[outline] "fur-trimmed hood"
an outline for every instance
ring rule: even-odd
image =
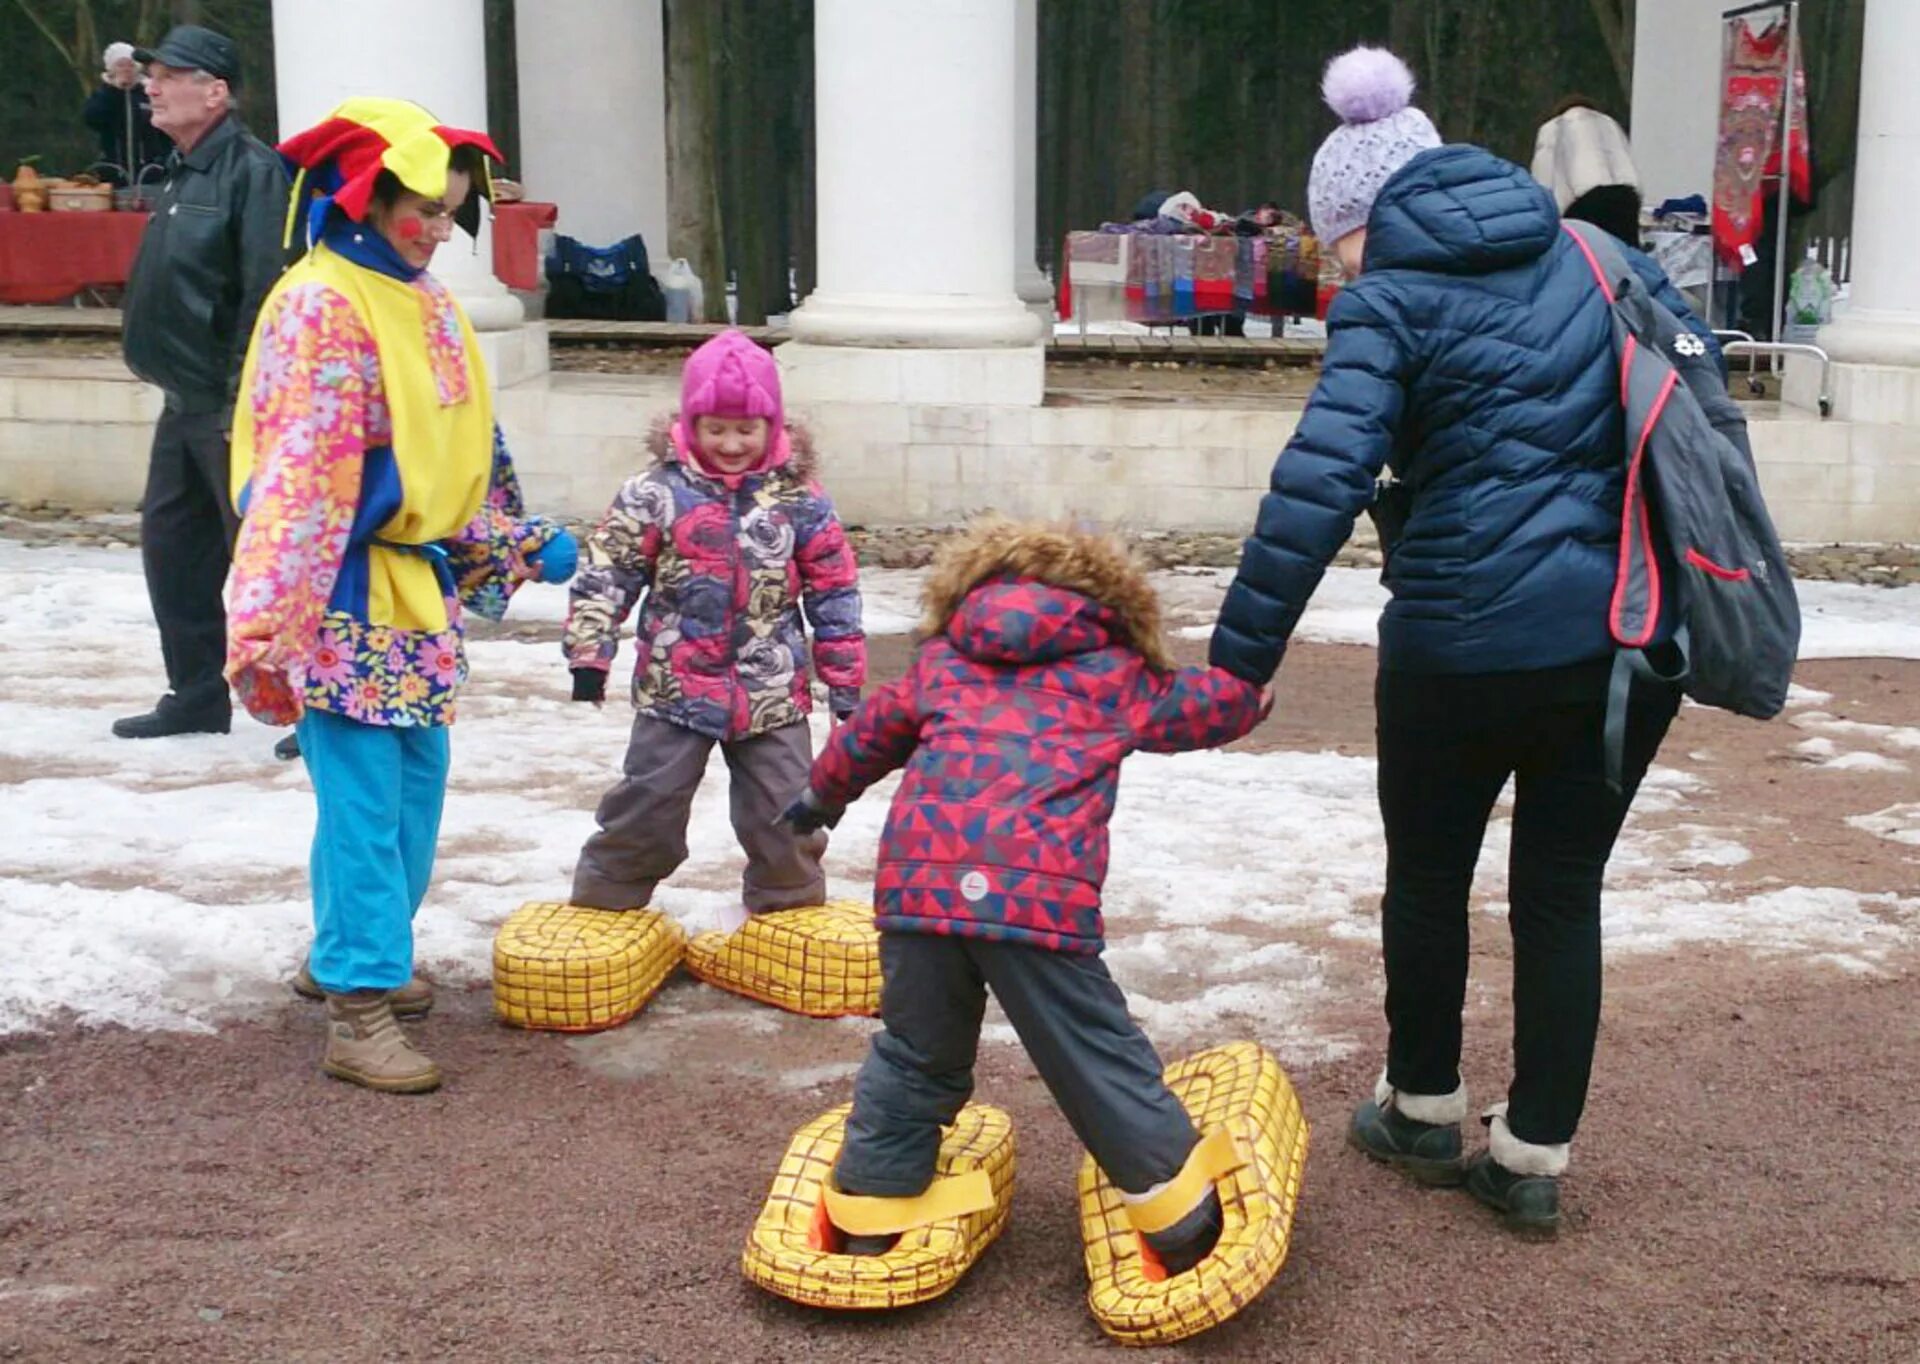
[[[1143,568],[1117,536],[1056,525],[990,518],[978,522],[939,550],[924,588],[921,633],[925,639],[945,634],[968,655],[1008,662],[1040,662],[1110,642],[1131,649],[1157,670],[1173,666],[1162,636],[1160,604]],[[1082,612],[1047,612],[1042,623],[1026,612],[1017,624],[1009,620],[1011,603],[996,600],[996,589],[1021,583],[1038,584],[1083,598],[1089,606]],[[1087,635],[1089,629],[1105,635],[1104,641]]]
[[[755,473],[767,474],[781,469],[802,485],[814,482],[818,475],[818,456],[809,429],[802,423],[789,418],[784,427],[784,442],[776,440],[767,460]],[[690,451],[683,448],[684,436],[676,441],[675,431],[679,424],[678,414],[668,412],[657,415],[649,428],[646,447],[655,464],[680,463],[700,477],[717,480],[719,476],[710,472],[697,462],[689,462]],[[779,450],[783,445],[787,453],[783,457]]]

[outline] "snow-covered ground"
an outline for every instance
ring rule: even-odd
[[[270,758],[273,733],[238,715],[233,735],[128,743],[109,737],[110,719],[148,706],[162,676],[137,554],[127,550],[0,545],[0,996],[0,1033],[62,1015],[145,1028],[205,1028],[233,1011],[279,999],[309,934],[304,867],[314,812],[303,769]],[[1383,858],[1370,759],[1311,752],[1142,756],[1130,761],[1114,829],[1109,960],[1151,1032],[1172,1041],[1227,1012],[1296,1062],[1340,1053],[1352,1040],[1322,1029],[1329,955],[1340,943],[1373,940]],[[618,770],[630,712],[569,703],[564,669],[553,644],[488,640],[472,646],[473,676],[454,735],[454,772],[435,887],[418,921],[422,962],[451,980],[484,976],[494,927],[523,900],[562,897],[596,798]],[[1687,870],[1739,865],[1748,850],[1703,823],[1656,829],[1630,823],[1615,860],[1606,931],[1613,951],[1655,951],[1690,940],[1737,941],[1763,952],[1795,951],[1866,971],[1920,921],[1920,902],[1824,887],[1783,887],[1728,904]],[[1809,656],[1920,656],[1920,591],[1804,584]],[[724,770],[717,755],[693,810],[690,863],[660,894],[660,906],[699,929],[737,892],[738,856],[728,824]],[[1796,689],[1791,720],[1807,734],[1799,756],[1815,766],[1886,766],[1920,759],[1920,731],[1836,720],[1820,693]],[[1333,570],[1303,622],[1304,638],[1371,644],[1381,591],[1371,572]],[[848,812],[831,853],[836,895],[864,896],[890,783]],[[1227,580],[1219,571],[1174,571],[1157,576],[1175,625],[1202,634]],[[912,628],[919,575],[878,570],[865,576],[871,629],[898,634]],[[1710,778],[1677,766],[1655,769],[1639,810],[1706,810]],[[1858,827],[1901,843],[1920,844],[1920,804],[1860,816]],[[1498,895],[1504,876],[1506,825],[1496,820],[1483,857],[1480,885]],[[564,591],[532,587],[515,603],[516,618],[559,619]]]

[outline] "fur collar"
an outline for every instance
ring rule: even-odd
[[[1112,612],[1119,641],[1140,654],[1151,667],[1164,670],[1173,667],[1162,635],[1160,605],[1144,571],[1125,544],[1115,536],[1042,523],[1021,523],[986,517],[943,545],[936,557],[923,590],[922,638],[939,636],[970,592],[982,583],[1004,575],[1024,578],[1082,594]]]
[[[802,485],[814,482],[818,475],[818,456],[809,431],[803,424],[789,419],[786,426],[791,453],[786,463],[771,473],[788,475]],[[680,462],[678,454],[673,448],[669,433],[677,417],[677,413],[667,412],[656,416],[649,429],[645,445],[654,465]],[[699,477],[711,478],[703,469],[692,467],[689,472]]]

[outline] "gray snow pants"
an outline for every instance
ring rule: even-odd
[[[1126,1193],[1143,1193],[1180,1172],[1198,1139],[1189,1115],[1164,1082],[1162,1060],[1127,1010],[1126,999],[1098,956],[1057,953],[1045,948],[948,936],[882,932],[882,1031],[875,1035],[859,1076],[834,1181],[844,1193],[906,1198],[924,1192],[935,1174],[941,1127],[951,1123],[972,1094],[974,1062],[988,988],[1000,1003],[1034,1065],[1077,1136],[1115,1185]]]
[[[599,829],[583,845],[574,874],[571,902],[584,907],[625,910],[646,907],[657,888],[688,856],[686,834],[691,806],[715,739],[641,714],[635,718],[622,777],[601,799],[596,814]],[[827,890],[821,860],[828,840],[824,831],[797,838],[778,818],[807,787],[812,743],[804,720],[744,740],[720,742],[728,769],[732,825],[747,859],[742,892],[744,906],[750,913],[822,904]]]

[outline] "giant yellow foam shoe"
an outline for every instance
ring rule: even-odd
[[[499,927],[493,946],[494,1011],[501,1021],[524,1028],[586,1033],[614,1027],[631,1018],[648,1002],[679,963],[685,949],[685,933],[673,919],[652,910],[608,911],[550,902],[531,902],[520,907]]]
[[[1234,1043],[1200,1052],[1169,1067],[1165,1078],[1190,1114],[1202,1138],[1163,1208],[1156,1199],[1130,1208],[1089,1157],[1078,1178],[1091,1311],[1103,1330],[1125,1345],[1159,1345],[1188,1338],[1236,1316],[1277,1275],[1286,1257],[1308,1144],[1308,1126],[1295,1091],[1273,1055],[1255,1043]],[[1159,1230],[1192,1208],[1208,1182],[1215,1186],[1222,1202],[1223,1232],[1213,1252],[1190,1271],[1169,1277],[1142,1242],[1140,1230]]]
[[[879,938],[870,904],[836,900],[825,905],[756,914],[734,933],[707,932],[695,936],[686,949],[686,964],[691,973],[709,984],[789,1011],[813,1017],[878,1016],[882,979],[879,958]]]
[[[777,1295],[811,1306],[845,1310],[880,1310],[907,1306],[943,1295],[957,1283],[1006,1225],[1013,1190],[1014,1152],[1011,1120],[1004,1110],[985,1104],[968,1104],[943,1134],[933,1186],[915,1199],[852,1198],[830,1188],[830,1174],[842,1146],[850,1105],[838,1106],[799,1129],[788,1148],[743,1254],[742,1269],[746,1279]],[[900,1233],[895,1246],[883,1255],[850,1255],[839,1252],[840,1232],[877,1235]]]

